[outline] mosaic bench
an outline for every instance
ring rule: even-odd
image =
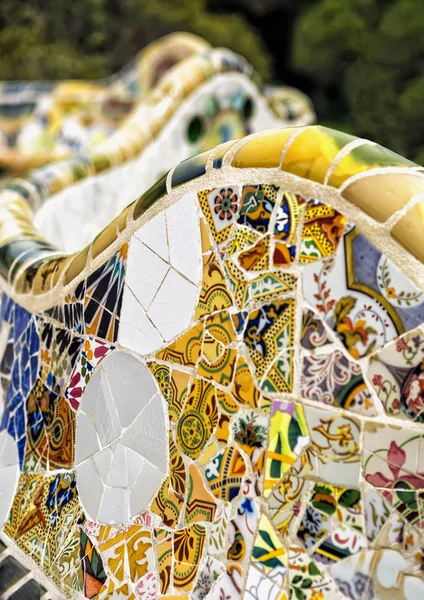
[[[167,152],[160,162],[164,164],[172,157],[167,169],[183,159],[224,142],[264,128],[288,125],[308,125],[314,121],[314,113],[310,100],[300,92],[288,87],[264,87],[257,75],[244,59],[228,50],[214,49],[202,39],[190,34],[177,33],[165,37],[149,45],[120,72],[103,81],[19,82],[0,82],[0,169],[18,173],[84,151],[92,150],[106,140],[126,122],[125,130],[112,143],[134,156],[147,148],[158,132],[165,136]],[[178,109],[180,127],[172,126],[163,134],[163,126]],[[107,144],[98,151],[102,154],[112,146]],[[149,164],[149,158],[142,163]]]
[[[0,519],[7,552],[32,572],[51,598],[261,600],[421,600],[424,596],[423,566],[424,414],[424,249],[423,245],[424,169],[373,143],[321,127],[271,130],[230,142],[180,163],[125,209],[99,234],[95,211],[83,213],[79,223],[80,247],[69,253],[35,228],[43,187],[36,177],[5,184],[0,192],[0,270],[2,293],[0,316],[0,377],[4,400],[0,437]],[[66,188],[78,201],[79,183]],[[83,247],[91,230],[92,242]]]

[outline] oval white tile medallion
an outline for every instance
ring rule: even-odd
[[[115,351],[105,358],[90,380],[84,393],[77,417],[75,455],[77,486],[82,504],[87,515],[91,520],[104,524],[123,523],[137,515],[147,506],[157,489],[167,469],[168,453],[167,417],[162,398],[157,389],[156,382],[147,367],[139,360],[125,351]]]

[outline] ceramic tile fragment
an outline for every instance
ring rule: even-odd
[[[325,328],[322,320],[309,309],[305,309],[303,312],[301,339],[301,346],[306,349],[311,350],[325,345],[331,343],[331,341]]]
[[[303,397],[324,404],[340,407],[358,414],[373,416],[377,414],[373,399],[363,376],[361,366],[349,360],[338,350],[331,353],[307,356],[303,357],[301,381],[301,389]]]
[[[274,583],[281,587],[284,587],[287,570],[287,552],[275,531],[272,524],[266,516],[262,515],[260,519],[252,553],[253,557],[252,563],[260,570],[264,572]]]
[[[305,297],[308,303],[313,306],[335,332],[352,356],[357,359],[368,354],[381,347],[398,335],[398,331],[412,329],[422,322],[424,297],[423,293],[361,234],[357,229],[353,228],[345,234],[335,255],[307,266],[303,271],[303,285]]]
[[[148,310],[164,279],[170,266],[156,254],[134,237],[130,244],[128,258],[128,264],[125,283],[140,303],[144,310]]]
[[[246,471],[246,466],[241,454],[236,448],[229,446],[218,453],[208,464],[205,469],[206,479],[214,496],[227,501],[233,500],[239,494],[243,477]]]
[[[186,277],[197,286],[200,280],[200,262],[201,250],[199,230],[199,219],[197,211],[197,198],[193,195],[188,195],[166,210],[166,217],[168,236],[168,242],[170,254],[170,264],[180,273]]]
[[[169,262],[169,252],[167,238],[166,222],[165,217],[165,212],[161,212],[150,220],[142,227],[134,233],[134,237],[144,244],[166,262]]]
[[[132,292],[127,287],[124,296],[119,329],[119,335],[118,340],[121,345],[142,355],[149,353],[161,347],[163,340],[160,333],[155,327]]]
[[[186,403],[177,424],[177,445],[182,452],[187,456],[194,459],[198,457],[210,438],[216,426],[218,419],[218,415],[217,404],[214,389],[212,384],[200,379],[195,379],[193,383]]]
[[[254,501],[247,498],[244,498],[235,505],[237,507],[235,516],[231,521],[229,529],[229,545],[227,557],[231,561],[244,564],[248,564],[253,551],[254,535],[258,525],[260,516],[258,508]]]
[[[213,238],[217,244],[221,244],[227,240],[231,232],[232,226],[236,220],[240,202],[240,186],[227,186],[211,190],[206,190],[199,193],[198,198],[200,206],[210,229]]]
[[[374,356],[369,365],[368,376],[375,391],[382,403],[387,414],[410,419],[414,421],[423,422],[423,416],[424,386],[422,382],[424,378],[422,372],[424,345],[424,335],[419,331],[414,331],[390,344],[384,349]]]
[[[224,274],[220,265],[217,260],[215,253],[212,252],[203,256],[203,279],[197,308],[195,314],[195,319],[222,309],[230,307],[233,303],[232,297],[227,289]]]
[[[188,524],[195,522],[212,522],[214,518],[217,504],[214,498],[206,488],[204,484],[201,472],[197,468],[193,463],[189,470],[189,480],[187,494],[187,499],[185,517],[185,523]]]
[[[291,346],[293,342],[293,318],[294,304],[292,300],[285,301],[276,301],[271,304],[265,304],[261,308],[250,313],[247,322],[244,334],[244,341],[246,345],[250,356],[256,368],[256,378],[261,378],[280,351]]]
[[[76,452],[77,478],[80,497],[88,514],[92,519],[107,523],[125,522],[147,504],[159,484],[166,469],[167,459],[167,448],[164,410],[153,377],[148,369],[130,354],[120,351],[114,351],[102,362],[86,387],[77,419]],[[142,438],[138,434],[139,430],[144,432]],[[97,489],[104,491],[98,495]]]
[[[305,263],[312,262],[334,254],[343,235],[347,219],[336,210],[330,206],[315,200],[309,200],[305,208],[302,235],[302,243],[300,251],[300,262]]]
[[[260,137],[238,143],[235,161],[241,177],[226,176],[228,145],[184,162],[171,175],[173,189],[161,205],[152,206],[153,201],[166,193],[166,176],[110,224],[88,249],[66,261],[66,293],[62,293],[60,262],[26,272],[17,289],[25,309],[3,293],[0,299],[0,473],[0,518],[7,538],[34,561],[63,595],[111,600],[240,600],[332,600],[337,598],[417,600],[423,596],[424,415],[421,388],[424,299],[415,262],[413,278],[399,268],[408,257],[400,247],[396,253],[370,221],[381,209],[366,211],[364,199],[344,194],[370,216],[358,218],[335,187],[353,174],[371,169],[356,187],[366,192],[381,183],[375,197],[406,200],[401,173],[390,197],[382,174],[376,176],[371,167],[404,162],[363,142],[342,158],[337,152],[353,139],[311,128],[267,135],[267,149]],[[216,97],[204,96],[206,115],[213,120],[224,97],[241,111],[247,99],[230,84]],[[272,164],[275,170],[262,180],[243,174],[240,156],[252,167],[252,146],[262,148],[261,164]],[[58,285],[49,298],[49,309],[29,311],[28,292],[44,307],[43,288]],[[205,190],[201,178],[209,168],[221,186]],[[134,165],[123,165],[121,176],[132,183],[140,174]],[[125,190],[115,182],[111,197],[122,203]],[[368,223],[369,240],[349,216]],[[188,112],[175,120],[187,127],[194,117]],[[15,250],[6,243],[2,267]],[[159,212],[140,227],[147,209]],[[325,199],[311,180],[326,184]],[[178,145],[175,139],[162,156],[171,156]],[[127,242],[110,250],[119,233]],[[165,116],[168,92],[159,100]],[[71,290],[74,276],[86,277]],[[208,70],[219,59],[212,54]],[[191,179],[189,194],[183,183]],[[202,66],[194,72],[207,76]]]
[[[199,566],[201,556],[203,552],[206,534],[206,530],[204,526],[200,524],[194,524],[194,525],[180,530],[174,534],[173,547],[174,561],[174,584],[177,589],[184,590],[188,590],[192,589]]]
[[[272,214],[276,201],[276,193],[278,188],[272,185],[248,185],[243,187],[240,215],[237,223],[250,227],[256,231],[263,234],[267,233]]]
[[[175,336],[182,332],[190,325],[197,300],[198,294],[197,288],[174,270],[170,270],[166,276],[148,311],[148,316],[165,341],[169,341]],[[179,315],[178,321],[174,319],[175,314]]]
[[[2,481],[2,491],[0,497],[0,521],[1,527],[6,520],[15,492],[16,485],[18,480],[18,456],[16,444],[7,431],[3,430],[0,434],[0,473]]]
[[[274,401],[271,408],[271,414],[268,445],[265,466],[265,477],[264,492],[267,497],[272,488],[283,476],[289,469],[301,452],[309,442],[308,432],[302,407],[291,402],[285,401]]]

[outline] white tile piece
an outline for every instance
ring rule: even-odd
[[[153,376],[143,362],[126,351],[114,350],[105,358],[100,369],[88,383],[84,393],[89,399],[82,398],[81,406],[87,406],[93,411],[94,417],[87,416],[80,408],[77,418],[76,447],[76,475],[80,501],[88,516],[103,524],[117,524],[125,522],[141,512],[150,501],[167,469],[168,455],[168,423],[165,408]],[[103,496],[93,492],[93,486],[101,489],[105,490]]]
[[[130,510],[132,514],[137,514],[137,505],[140,504],[147,505],[157,490],[163,478],[163,473],[156,467],[146,462],[143,467],[139,476],[131,491],[130,502]]]
[[[167,342],[182,332],[189,327],[193,318],[198,296],[198,288],[184,278],[173,269],[170,269],[153,302],[148,312],[150,318],[160,333]]]
[[[17,474],[17,464],[11,464],[4,467],[0,465],[0,489],[3,491],[12,491],[12,495],[15,488],[18,479]]]
[[[136,452],[126,447],[126,454],[128,474],[128,485],[131,491],[133,487],[139,476],[143,466],[146,461]]]
[[[98,472],[95,467],[94,460],[91,458],[76,468],[77,487],[80,496],[84,498],[84,509],[88,517],[93,520],[97,520],[98,510],[101,500],[103,492],[103,485]]]
[[[164,473],[167,467],[167,444],[159,443],[159,440],[167,440],[167,425],[161,398],[158,393],[140,414],[134,422],[123,434],[122,441],[125,445],[144,457],[148,461],[159,468]]]
[[[118,443],[113,455],[112,463],[110,469],[109,477],[107,483],[109,486],[116,487],[128,487],[128,478],[127,465],[126,454],[124,446],[120,443]]]
[[[157,391],[157,386],[154,378],[148,368],[137,359],[128,353],[116,351],[112,353],[103,360],[102,365],[108,381],[118,413],[121,425],[125,427],[129,426]]]
[[[201,246],[197,198],[195,194],[191,194],[181,199],[169,208],[166,212],[166,217],[168,228],[168,238],[170,254],[170,261],[171,265],[184,275],[196,285],[200,282],[201,272]]]
[[[17,446],[15,441],[9,433],[5,430],[0,432],[0,468],[6,467],[18,464],[18,453]]]
[[[76,431],[75,452],[75,464],[78,465],[91,456],[100,449],[98,442],[95,424],[93,420],[82,412],[81,411],[78,415]]]
[[[153,218],[136,232],[133,234],[137,239],[142,242],[167,262],[169,261],[169,253],[167,239],[166,223],[165,218],[165,213],[161,212]]]
[[[96,428],[102,447],[105,447],[120,436],[121,427],[115,405],[104,372],[102,371],[100,382],[100,387],[101,393],[98,394],[96,408]]]
[[[107,447],[102,450],[94,455],[94,459],[96,467],[99,472],[103,482],[107,483],[108,478],[111,464],[113,456],[112,455],[112,451],[110,447]]]
[[[145,312],[129,288],[125,284],[118,337],[118,341],[123,347],[134,351],[142,355],[150,353],[160,348],[164,343],[163,339],[147,317]]]
[[[125,282],[145,310],[148,309],[169,269],[169,265],[145,245],[139,241],[136,237],[133,237],[130,242],[127,261],[126,277]]]
[[[409,576],[404,576],[404,592],[406,600],[413,600],[420,599],[424,598],[424,582],[421,578],[417,577]]]
[[[129,492],[128,488],[124,488],[110,487],[106,486],[105,489],[99,510],[97,519],[100,523],[107,524],[123,523],[129,520],[130,513],[129,508]]]
[[[94,417],[95,414],[98,395],[101,394],[100,381],[102,374],[101,368],[96,370],[90,379],[89,384],[86,388],[82,397],[80,405],[80,411],[82,411],[86,414]]]

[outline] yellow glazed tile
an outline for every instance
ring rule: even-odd
[[[343,190],[342,195],[345,198],[379,222],[384,222],[397,211],[403,208],[414,195],[424,193],[424,175],[408,173],[387,173],[367,176],[361,178],[353,182]]]
[[[216,429],[215,436],[219,444],[225,445],[228,443],[229,435],[229,427],[230,419],[227,414],[221,414],[218,424]]]
[[[252,374],[248,364],[241,356],[238,360],[235,372],[234,385],[233,383],[232,394],[239,403],[254,408],[258,407],[260,399],[260,393],[256,388]]]
[[[156,358],[170,363],[174,363],[190,367],[194,366],[198,360],[200,356],[202,348],[203,323],[198,323],[174,342],[156,354]]]
[[[232,383],[237,357],[237,351],[233,349],[226,349],[221,355],[221,356],[212,363],[210,363],[206,360],[201,359],[198,364],[197,370],[199,376],[209,380],[211,380],[223,386],[227,386]]]
[[[212,250],[212,244],[210,235],[205,222],[203,218],[201,218],[200,221],[200,234],[201,238],[202,254],[204,254]]]
[[[64,285],[68,285],[83,271],[86,266],[89,257],[90,247],[88,247],[74,255],[66,270],[64,274]]]
[[[234,227],[229,241],[226,248],[226,255],[230,256],[251,246],[258,240],[261,238],[261,235],[253,229],[239,226],[238,227]]]
[[[204,525],[200,524],[195,524],[191,526],[175,532],[173,542],[174,568],[174,575],[173,579],[175,588],[187,591],[193,587],[201,559],[206,538],[206,529]]]
[[[188,387],[190,379],[190,374],[176,370],[170,372],[170,368],[166,365],[162,365],[152,362],[147,365],[157,382],[160,390],[168,405],[168,415],[171,422],[176,422],[180,416],[187,394]]]
[[[260,134],[252,139],[247,141],[237,152],[232,161],[232,166],[238,168],[275,168],[279,166],[282,151],[286,142],[296,132],[298,128],[284,128],[286,129],[277,130]]]
[[[312,128],[307,128],[296,137],[294,141],[288,148],[282,164],[282,170],[287,171],[296,175],[322,183],[333,160],[341,149],[356,138],[347,134],[331,130],[324,127],[317,126]]]
[[[280,579],[287,576],[288,555],[286,550],[279,538],[267,516],[263,514],[260,520],[257,534],[254,542],[253,557],[252,564],[257,564],[259,568],[265,572],[271,578],[278,577],[279,586],[283,587],[284,583]]]
[[[328,185],[338,188],[347,180],[354,175],[374,168],[387,167],[414,167],[418,166],[397,154],[377,144],[366,143],[355,148],[340,160],[334,169],[328,181]]]
[[[239,264],[245,271],[265,271],[269,269],[270,265],[270,236],[267,235],[254,244],[255,245],[239,254],[238,259]]]
[[[293,350],[290,349],[282,353],[273,364],[264,378],[261,383],[261,389],[266,392],[273,393],[291,393],[293,388],[294,366],[294,355]]]
[[[178,450],[173,437],[171,429],[169,432],[169,458],[170,468],[169,472],[170,478],[170,484],[173,491],[180,497],[184,496],[186,488],[186,483],[187,475],[184,461],[182,456]]]
[[[396,224],[391,231],[391,235],[420,261],[424,263],[424,199],[423,199],[412,207]]]
[[[218,389],[216,389],[216,397],[221,409],[230,414],[237,412],[239,408],[239,404],[231,394]]]
[[[208,443],[202,455],[199,457],[198,462],[200,465],[205,466],[209,463],[213,456],[218,452],[219,448],[219,447],[216,441],[212,440],[212,441]]]
[[[200,379],[194,379],[188,398],[177,424],[176,437],[176,444],[180,451],[190,458],[195,459],[199,457],[211,437],[218,422],[218,410],[214,387],[211,383],[205,381]]]
[[[206,488],[204,484],[204,479],[202,474],[193,462],[189,469],[189,478],[188,487],[186,491],[186,495],[187,499],[186,504],[184,520],[184,525],[189,525],[196,522],[212,522],[215,516],[217,506],[217,502],[210,492]]]
[[[168,409],[171,422],[172,421],[177,421],[180,415],[187,395],[190,377],[187,373],[175,370],[173,370],[170,379],[170,385],[169,404]]]
[[[237,339],[232,320],[227,310],[224,310],[206,319],[205,324],[205,331],[215,339],[226,347]]]
[[[95,258],[110,246],[117,238],[118,233],[116,220],[113,220],[103,231],[96,236],[91,246],[92,257]]]
[[[278,483],[283,476],[291,467],[299,455],[303,447],[307,446],[308,440],[308,432],[305,417],[301,405],[296,405],[292,402],[284,401],[275,401],[272,405],[271,410],[271,414],[269,440],[266,460],[265,465],[265,481],[264,488],[266,497],[269,494],[274,485]],[[296,431],[296,435],[295,439],[290,439],[289,432],[290,427],[292,431]]]
[[[203,274],[202,285],[198,305],[195,314],[195,320],[199,319],[205,315],[232,306],[233,302],[231,296],[228,291],[224,275],[220,265],[217,260],[214,252],[203,256]]]
[[[345,228],[346,218],[342,215],[330,205],[314,201],[309,201],[306,207],[302,232],[302,239],[299,257],[300,263],[309,263],[332,255],[336,252],[339,242],[343,235]]]
[[[159,543],[156,548],[158,566],[158,570],[160,586],[160,591],[162,595],[168,591],[172,581],[173,561],[173,543],[172,538]],[[173,599],[173,596],[169,597]]]
[[[203,342],[202,353],[204,357],[208,363],[214,363],[223,354],[224,350],[222,344],[209,334],[206,331],[203,337]]]

